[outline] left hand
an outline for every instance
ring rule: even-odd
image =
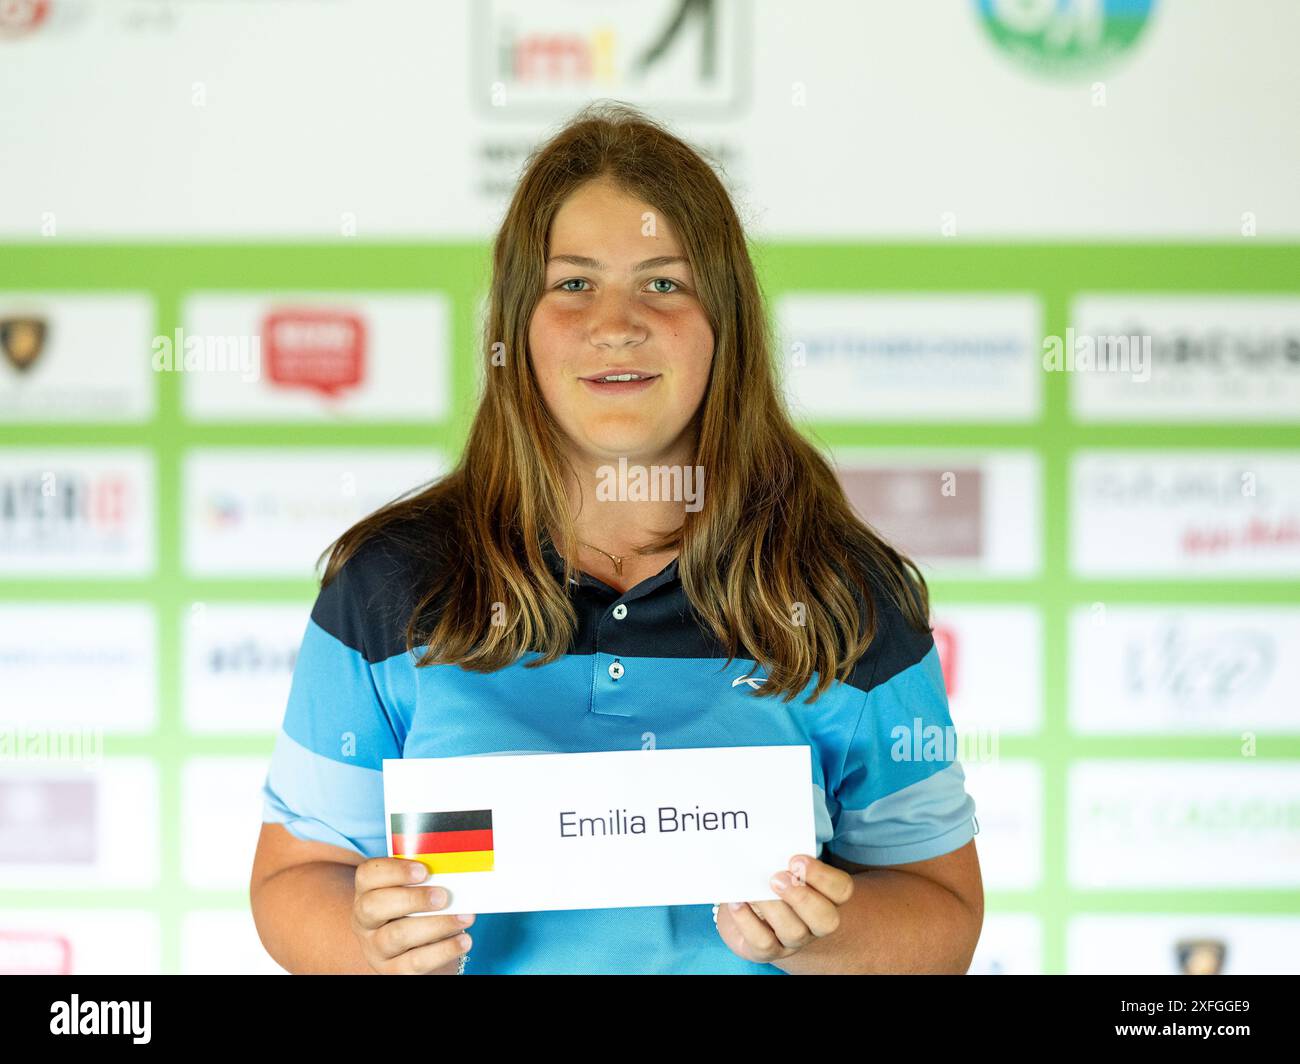
[[[791,858],[788,869],[773,876],[772,887],[781,900],[718,904],[716,918],[717,929],[725,944],[738,956],[754,962],[771,962],[789,957],[808,944],[837,930],[840,922],[838,908],[851,898],[854,887],[853,876],[804,853]]]

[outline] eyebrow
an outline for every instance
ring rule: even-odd
[[[608,267],[603,263],[596,259],[584,256],[572,255],[554,255],[547,260],[547,265],[556,262],[563,262],[589,269],[600,271],[605,271]],[[688,260],[682,256],[659,256],[642,261],[633,267],[633,272],[640,272],[678,263],[688,264]]]

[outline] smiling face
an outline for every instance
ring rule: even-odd
[[[603,178],[577,188],[558,210],[551,226],[543,292],[530,320],[528,340],[532,365],[545,402],[568,439],[570,449],[577,458],[599,465],[621,457],[647,465],[682,448],[706,389],[715,341],[683,249],[669,220]],[[653,235],[643,235],[647,212],[654,217]],[[609,375],[629,376],[631,380],[605,380]]]

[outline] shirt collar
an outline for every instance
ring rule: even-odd
[[[557,578],[563,578],[564,564],[563,560],[549,539],[544,539],[541,546],[542,555],[548,567]]]
[[[664,584],[679,580],[678,557],[674,557],[662,572],[646,579],[644,588],[637,594],[645,593]],[[544,539],[541,548],[544,560],[557,579],[562,579],[564,574],[564,561],[549,539]],[[590,586],[595,579],[576,569],[575,574],[571,581],[571,585]]]

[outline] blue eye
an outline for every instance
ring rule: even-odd
[[[587,284],[587,280],[580,278],[573,278],[560,282],[555,289],[576,294],[584,290],[566,287],[575,284]],[[649,284],[665,283],[674,286],[671,290],[657,290],[655,294],[674,294],[683,287],[681,283],[669,278],[656,278]]]

